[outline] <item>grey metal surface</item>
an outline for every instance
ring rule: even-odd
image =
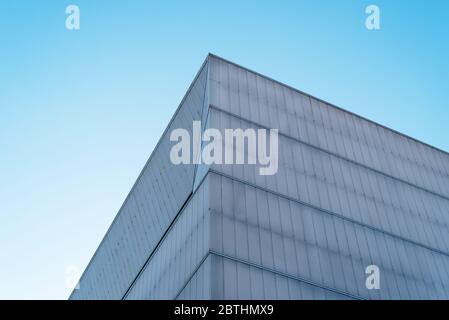
[[[206,179],[199,187],[174,222],[161,244],[146,265],[135,283],[127,294],[126,299],[173,299],[178,295],[191,276],[200,265],[208,253],[210,246],[210,227],[209,200],[209,184]]]
[[[367,169],[358,165],[283,136],[279,136],[279,166],[277,174],[270,176],[262,176],[258,174],[258,166],[252,165],[211,165],[212,169],[310,205],[327,211],[331,213],[416,242],[449,255],[449,235],[448,231],[449,221],[449,201],[440,197],[409,185],[387,176]],[[225,128],[257,128],[255,125],[211,108],[209,113],[216,127]]]
[[[350,297],[293,279],[234,260],[214,254],[209,254],[207,258],[177,298],[182,300],[187,299],[254,299],[262,300],[267,299],[289,299],[293,300],[302,299],[311,299],[318,300],[327,299],[342,300],[351,299]]]
[[[260,125],[271,128],[279,128],[280,132],[299,140],[403,180],[449,198],[449,172],[448,155],[435,149],[356,116],[333,107],[299,92],[220,59],[212,57],[210,72],[210,103],[219,108],[255,122]]]
[[[320,288],[331,289],[354,298],[371,299],[377,298],[390,299],[449,298],[449,257],[373,228],[359,224],[308,206],[291,199],[274,194],[268,190],[217,174],[211,173],[209,177],[211,181],[211,250],[262,268],[311,283]],[[381,273],[382,285],[381,290],[368,290],[365,286],[365,267],[372,264],[379,266]]]
[[[210,54],[201,72],[168,129],[191,128],[192,120],[202,120],[203,128],[216,128],[222,131],[229,128],[279,129],[279,166],[277,174],[270,176],[258,175],[258,165],[171,165],[168,158],[170,145],[165,134],[82,278],[80,290],[73,293],[72,298],[143,299],[449,299],[449,154],[334,106]],[[381,270],[381,290],[367,290],[365,268],[373,263]]]
[[[208,300],[212,299],[212,293],[211,288],[212,276],[215,272],[215,268],[212,270],[211,256],[208,254],[203,262],[198,269],[191,277],[179,293],[175,298],[181,300],[193,300],[195,299]]]
[[[213,250],[295,276],[314,283],[362,298],[402,299],[449,298],[449,178],[447,169],[449,158],[447,154],[331,106],[323,102],[217,58],[212,58],[210,70],[210,126],[221,128],[279,128],[279,170],[275,176],[260,176],[256,165],[212,165],[211,170],[224,175],[230,182],[217,188],[217,198],[210,202],[213,210],[222,214],[212,222],[213,234],[223,236],[211,239]],[[365,267],[372,264],[380,267],[384,287],[380,290],[368,290],[365,285]],[[249,192],[249,200],[244,197],[249,187],[259,191]],[[298,228],[293,231],[288,222]]]
[[[195,79],[168,127],[136,182],[80,280],[80,289],[72,291],[71,299],[122,299],[134,279],[191,192],[193,183],[195,167],[191,165],[175,166],[170,161],[169,155],[171,144],[169,138],[171,131],[176,128],[184,128],[192,132],[192,120],[200,120],[203,108],[207,75],[207,63],[204,63],[201,70]]]

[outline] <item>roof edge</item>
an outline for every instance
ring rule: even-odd
[[[152,151],[149,157],[132,186],[126,197],[103,237],[94,253],[85,268],[82,274],[79,279],[78,283],[80,284],[87,271],[91,265],[99,250],[109,233],[112,227],[115,223],[118,217],[121,213],[124,206],[127,202],[134,189],[150,162],[157,149],[161,143],[163,138],[168,131],[169,128],[179,111],[181,107],[197,80],[202,71],[209,61],[209,54],[208,54],[189,86],[186,92],[174,113],[155,146]],[[68,300],[72,298],[75,293],[77,289],[75,287],[70,294]]]
[[[413,137],[372,120],[336,105],[305,92],[291,86],[282,82],[260,73],[250,69],[231,61],[212,53],[208,53],[207,59],[208,61],[210,57],[218,59],[232,65],[274,82],[287,88],[326,104],[337,109],[359,118],[366,121],[395,133],[399,135],[412,140],[440,152],[449,157],[449,152]]]

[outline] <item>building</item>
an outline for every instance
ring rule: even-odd
[[[209,54],[80,280],[80,289],[73,291],[70,299],[449,299],[449,154],[216,56]],[[174,165],[170,158],[170,151],[174,143],[169,136],[177,128],[184,128],[193,135],[193,121],[201,121],[202,129],[251,128],[278,129],[278,169],[275,175],[259,175],[258,165],[247,164],[239,165],[216,164]],[[371,265],[378,267],[376,276],[381,288],[369,289]]]

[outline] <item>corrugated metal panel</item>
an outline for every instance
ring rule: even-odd
[[[325,299],[342,300],[351,299],[350,297],[295,279],[278,274],[241,262],[221,256],[211,254],[209,257],[214,276],[212,280],[212,299],[306,299],[314,299],[318,300]]]
[[[421,244],[426,246],[449,254],[449,235],[447,231],[449,226],[449,201],[433,194],[421,190],[397,180],[362,167],[284,136],[279,136],[279,166],[277,174],[270,176],[259,176],[259,165],[212,165],[212,169],[291,198],[344,217]],[[210,114],[213,124],[222,131],[226,128],[258,128],[256,125],[217,110],[210,110]]]
[[[338,155],[446,197],[449,198],[449,178],[448,155],[380,126],[331,106],[278,83],[217,58],[212,57],[210,72],[210,103],[219,108],[270,128],[279,128],[280,132]]]
[[[202,113],[201,124],[203,132],[210,127],[209,104],[209,92],[210,88],[209,85],[209,81],[206,81],[205,93],[205,97],[204,102]],[[208,171],[210,166],[203,163],[201,155],[199,155],[197,160],[200,160],[200,163],[196,165],[196,170],[195,174],[193,190],[195,190],[201,182]],[[202,148],[204,147],[204,143],[205,142],[201,141],[201,146],[200,151],[202,155]],[[207,74],[207,79],[209,79],[209,74]]]
[[[164,239],[146,264],[143,270],[127,294],[126,299],[173,299],[177,297],[185,284],[200,266],[208,253],[210,245],[209,238],[210,227],[209,202],[209,186],[208,181],[204,181],[199,187],[174,222]]]
[[[230,259],[259,266],[355,297],[374,299],[449,298],[449,237],[447,232],[449,224],[449,180],[448,169],[449,158],[447,154],[332,106],[220,59],[212,58],[210,73],[210,97],[209,126],[221,129],[273,128],[279,129],[279,169],[275,176],[260,176],[257,165],[212,165],[211,170],[217,173],[221,181],[210,194],[215,196],[211,203],[212,250],[224,255]],[[365,268],[371,264],[379,265],[382,273],[383,290],[367,290]]]
[[[205,63],[184,99],[166,131],[134,186],[83,275],[80,282],[80,289],[73,291],[71,299],[121,299],[127,290],[148,257],[191,192],[193,187],[194,171],[194,165],[173,165],[169,158],[171,144],[169,137],[171,130],[177,128],[184,128],[192,132],[192,120],[201,120],[207,76],[207,64]]]
[[[184,300],[207,300],[212,299],[211,292],[211,283],[212,275],[215,274],[215,269],[216,268],[212,269],[211,262],[211,256],[208,254],[204,261],[190,279],[186,285],[178,295],[175,299]]]
[[[449,257],[371,228],[338,217],[277,195],[265,190],[216,174],[210,174],[211,184],[211,250],[239,260],[287,275],[305,280],[325,288],[331,288],[343,293],[362,298],[384,299],[449,298]],[[379,266],[381,273],[381,290],[368,290],[365,286],[365,268],[372,264]]]
[[[321,288],[306,282],[290,278],[234,260],[214,254],[210,254],[176,299],[185,300],[208,299],[243,299],[248,300],[281,299],[300,300],[298,299],[317,300],[327,299],[338,300],[346,300],[352,298],[323,288]]]

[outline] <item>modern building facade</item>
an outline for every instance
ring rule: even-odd
[[[80,289],[74,290],[69,299],[449,299],[449,154],[213,55],[209,55],[200,70],[81,278]],[[278,129],[278,169],[275,175],[259,175],[258,165],[188,164],[174,165],[170,159],[171,146],[170,133],[177,128],[183,128],[193,134],[193,121],[201,121],[203,130],[214,128],[222,131],[228,128]],[[378,266],[380,289],[368,289],[366,269],[371,265]]]

